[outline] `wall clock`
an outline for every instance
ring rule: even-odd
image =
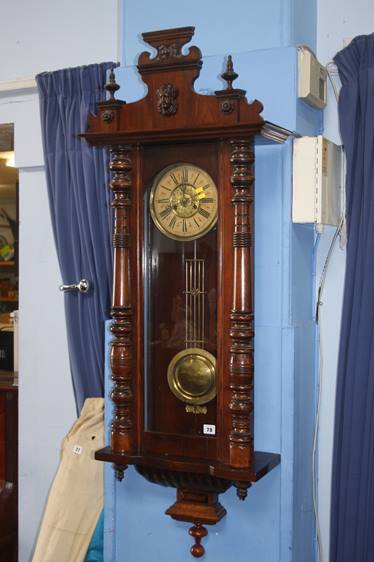
[[[192,88],[202,65],[202,56],[198,47],[190,47],[185,55],[181,48],[192,39],[194,27],[143,33],[143,39],[156,50],[155,56],[143,51],[138,60],[138,71],[149,89],[146,97],[129,105],[113,98],[118,87],[111,72],[107,87],[111,99],[98,104],[98,114],[90,116],[85,139],[91,144],[109,146],[114,215],[114,277],[112,311],[114,339],[111,352],[113,388],[111,396],[115,407],[109,446],[95,453],[97,459],[113,463],[120,480],[127,465],[135,465],[139,474],[153,483],[177,488],[177,500],[165,512],[175,519],[194,523],[189,531],[195,542],[190,550],[198,558],[204,554],[202,539],[208,533],[204,525],[216,523],[227,513],[217,497],[234,484],[240,499],[244,499],[251,484],[264,476],[281,461],[278,454],[253,450],[253,382],[254,360],[253,255],[254,142],[257,135],[271,142],[284,142],[289,132],[263,121],[261,102],[248,103],[244,91],[233,87],[232,82],[237,78],[230,55],[222,77],[227,86],[213,95],[199,95]]]

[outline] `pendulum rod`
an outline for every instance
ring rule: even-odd
[[[194,257],[189,259],[185,259],[185,305],[186,311],[185,334],[185,347],[188,348],[192,347],[205,348],[205,341],[204,326],[205,318],[204,314],[205,302],[205,259],[197,259],[197,244],[195,239],[194,244]]]

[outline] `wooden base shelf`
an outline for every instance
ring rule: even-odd
[[[252,467],[248,469],[237,469],[224,465],[213,462],[197,460],[192,458],[164,456],[141,455],[131,455],[114,452],[110,447],[106,447],[96,452],[95,457],[98,460],[109,462],[119,466],[136,465],[142,467],[155,467],[159,469],[171,469],[180,472],[189,472],[199,474],[203,474],[232,481],[251,482],[255,482],[261,479],[280,463],[280,455],[275,453],[261,452],[257,450],[254,454],[254,462]]]

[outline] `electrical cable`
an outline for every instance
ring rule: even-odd
[[[316,472],[317,468],[317,450],[319,427],[320,415],[322,398],[323,376],[323,334],[319,308],[323,304],[322,297],[329,265],[334,248],[337,240],[345,221],[344,213],[343,214],[332,239],[324,264],[317,293],[316,314],[316,320],[319,330],[318,338],[319,360],[318,392],[317,399],[315,424],[313,440],[312,459],[312,484],[313,506],[316,525],[317,545],[317,562],[323,562],[323,547],[321,537],[320,525],[318,509]]]
[[[322,384],[323,362],[323,347],[322,349],[321,325],[319,325],[319,336],[318,340],[319,350],[319,383],[316,414],[315,425],[315,429],[313,439],[312,462],[312,483],[313,505],[315,519],[317,544],[317,562],[323,562],[323,550],[318,509],[317,493],[316,470],[317,470],[316,463],[319,421],[322,393]]]
[[[323,304],[322,298],[326,280],[328,269],[336,242],[345,227],[345,153],[342,149],[342,161],[341,165],[342,181],[342,212],[340,220],[332,238],[325,260],[321,274],[317,293],[315,318],[319,330],[318,337],[319,361],[318,388],[315,424],[313,440],[312,461],[312,482],[313,506],[316,526],[317,544],[317,562],[324,562],[322,541],[318,508],[317,493],[317,449],[322,398],[324,358],[323,339],[323,332],[320,312],[320,308]],[[333,90],[336,101],[338,104],[339,93],[336,85],[333,79],[334,75],[338,75],[338,70],[335,64],[331,61],[326,66],[327,74]],[[314,247],[317,248],[318,238]]]
[[[323,289],[325,284],[328,267],[333,249],[336,241],[343,227],[345,220],[345,216],[343,214],[337,227],[335,231],[331,242],[329,248],[324,264],[321,275],[317,293],[316,312],[316,323],[319,324],[319,309],[322,304],[323,306],[323,301],[321,300]]]
[[[336,85],[333,79],[333,76],[338,76],[338,71],[337,67],[334,62],[330,61],[326,66],[327,75],[329,79],[337,102],[338,102],[339,97],[339,93]]]

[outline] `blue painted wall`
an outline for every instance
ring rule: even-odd
[[[126,66],[135,64],[138,54],[145,46],[140,36],[141,32],[178,26],[195,25],[195,40],[206,57],[229,52],[236,53],[301,44],[306,44],[315,50],[316,40],[316,23],[317,19],[316,0],[264,0],[260,2],[252,0],[232,0],[228,3],[221,0],[195,0],[176,4],[175,0],[154,1],[150,0],[122,0],[122,64]]]
[[[125,66],[134,64],[140,51],[144,50],[145,45],[140,37],[140,32],[173,27],[192,25],[196,28],[195,41],[205,56],[226,53],[228,48],[233,53],[238,53],[256,49],[271,48],[289,44],[283,37],[284,2],[280,0],[264,0],[260,2],[254,2],[246,0],[232,0],[228,3],[221,0],[208,0],[184,2],[177,3],[173,0],[154,1],[150,0],[140,0],[136,2],[129,0],[123,0],[123,56],[122,62]]]
[[[314,558],[314,525],[311,507],[311,457],[315,394],[314,357],[315,334],[312,309],[313,283],[313,232],[311,228],[291,225],[292,140],[281,146],[261,146],[256,149],[256,229],[255,252],[256,267],[255,290],[256,331],[255,378],[255,447],[260,450],[281,452],[282,465],[250,489],[246,502],[239,502],[232,490],[220,497],[229,514],[217,526],[209,528],[209,536],[205,541],[207,562],[312,562]],[[296,101],[296,50],[292,45],[293,37],[303,38],[305,42],[313,38],[315,19],[296,18],[293,1],[272,0],[256,3],[243,0],[219,1],[192,2],[176,6],[171,0],[156,1],[123,2],[123,49],[125,66],[117,72],[122,88],[118,97],[130,102],[143,96],[144,92],[133,66],[136,56],[147,47],[138,39],[141,31],[193,24],[197,30],[193,42],[201,48],[205,57],[201,76],[194,87],[202,93],[217,89],[224,56],[229,52],[234,53],[234,66],[239,75],[236,86],[247,89],[249,99],[258,98],[264,103],[264,118],[303,134],[316,134],[322,127],[321,114]],[[191,540],[187,533],[188,524],[176,522],[162,514],[175,500],[175,490],[149,484],[129,467],[122,483],[115,483],[109,467],[106,478],[105,562],[147,562],[151,560],[180,562],[188,560]]]

